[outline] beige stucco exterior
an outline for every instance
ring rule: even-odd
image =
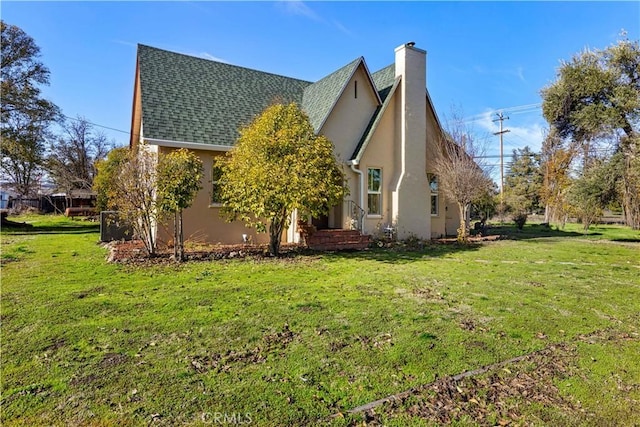
[[[383,105],[363,60],[355,69],[319,130],[324,135],[334,143],[336,157],[343,166],[350,193],[342,204],[331,209],[328,219],[329,228],[352,228],[355,218],[350,201],[367,210],[367,172],[369,168],[379,168],[382,172],[381,211],[379,215],[363,215],[362,231],[367,234],[382,233],[385,228],[392,227],[398,238],[416,237],[426,239],[455,234],[458,223],[458,207],[448,203],[440,191],[438,214],[431,215],[431,194],[428,178],[436,142],[443,132],[426,90],[426,52],[409,43],[396,48],[395,63],[396,81]],[[228,223],[220,215],[221,206],[211,204],[212,169],[214,157],[222,155],[231,148],[205,144],[196,144],[180,141],[145,140],[141,115],[142,107],[138,88],[140,81],[137,73],[134,94],[132,128],[132,144],[142,141],[155,147],[158,153],[163,154],[181,147],[192,149],[202,160],[204,168],[202,187],[192,206],[184,211],[184,236],[187,241],[228,244],[242,243],[247,237],[254,243],[268,243],[268,235],[246,227],[240,221]],[[171,243],[172,221],[157,226],[157,235],[159,243]],[[286,241],[297,241],[299,237],[293,220],[292,228],[284,233]],[[379,114],[364,144],[358,153],[354,155],[375,114]]]
[[[183,215],[183,226],[185,241],[219,244],[238,244],[243,243],[243,234],[254,243],[268,243],[268,235],[264,233],[257,233],[254,228],[247,228],[241,221],[228,222],[220,215],[221,205],[211,204],[212,178],[213,162],[215,157],[222,155],[225,153],[213,151],[193,150],[199,157],[203,163],[203,177],[201,181],[201,189],[197,195],[191,207],[184,210]],[[157,235],[159,243],[171,243],[173,222],[169,220],[164,222],[159,226]],[[171,147],[160,147],[159,153],[164,154],[176,149]]]
[[[345,163],[349,160],[377,107],[379,102],[364,66],[360,64],[346,85],[343,91],[319,132],[324,135],[333,142],[337,158]],[[357,86],[357,98],[356,95],[356,84]]]

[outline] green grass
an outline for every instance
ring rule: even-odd
[[[457,373],[544,348],[552,343],[569,342],[577,351],[574,374],[553,379],[564,400],[580,404],[581,412],[520,401],[524,424],[601,424],[632,425],[640,423],[637,407],[640,399],[640,337],[640,233],[619,226],[595,227],[587,234],[571,223],[562,231],[527,225],[522,233],[506,225],[497,231],[510,239],[470,246],[433,244],[419,250],[373,250],[360,253],[305,255],[275,260],[250,259],[136,267],[106,264],[106,249],[99,246],[97,225],[58,217],[34,216],[20,219],[35,224],[32,230],[2,229],[2,284],[1,295],[2,383],[1,420],[3,425],[131,424],[210,424],[223,415],[258,425],[348,424],[362,420],[362,414],[327,421],[330,415]],[[429,424],[406,412],[409,402],[392,411],[383,408],[378,411],[385,425]],[[591,340],[579,338],[600,331],[616,338]],[[478,422],[462,417],[459,425]]]

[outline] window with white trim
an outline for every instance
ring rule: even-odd
[[[430,212],[432,216],[439,216],[439,199],[438,184],[438,180],[437,175],[429,174],[428,179],[429,177],[430,199]]]
[[[367,214],[373,216],[382,216],[382,168],[368,168],[367,176],[368,174],[367,210]]]

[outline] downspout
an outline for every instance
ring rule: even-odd
[[[359,164],[359,160],[352,160],[349,162],[351,170],[359,176],[359,184],[360,190],[359,205],[361,209],[364,209],[364,196],[365,192],[364,185],[365,180],[364,179],[364,174],[362,170],[356,168]],[[365,235],[365,222],[363,217],[362,222],[362,228],[361,232]]]

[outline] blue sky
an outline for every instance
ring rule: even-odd
[[[83,116],[93,123],[128,132],[130,127],[136,43],[223,61],[237,65],[308,80],[317,80],[362,55],[373,72],[393,62],[395,47],[411,40],[427,51],[427,85],[439,116],[444,122],[454,106],[460,108],[478,136],[487,139],[489,154],[498,153],[497,123],[492,122],[496,110],[503,110],[510,118],[504,125],[512,131],[505,135],[505,152],[527,145],[539,149],[545,122],[540,113],[540,89],[554,80],[559,63],[585,48],[603,48],[616,42],[623,28],[634,41],[640,38],[640,2],[240,2],[125,2],[20,2],[2,1],[1,16],[5,22],[19,26],[32,37],[41,48],[41,59],[51,71],[51,85],[44,90],[45,96],[60,106],[66,116]],[[128,143],[128,134],[102,129],[121,146]]]

